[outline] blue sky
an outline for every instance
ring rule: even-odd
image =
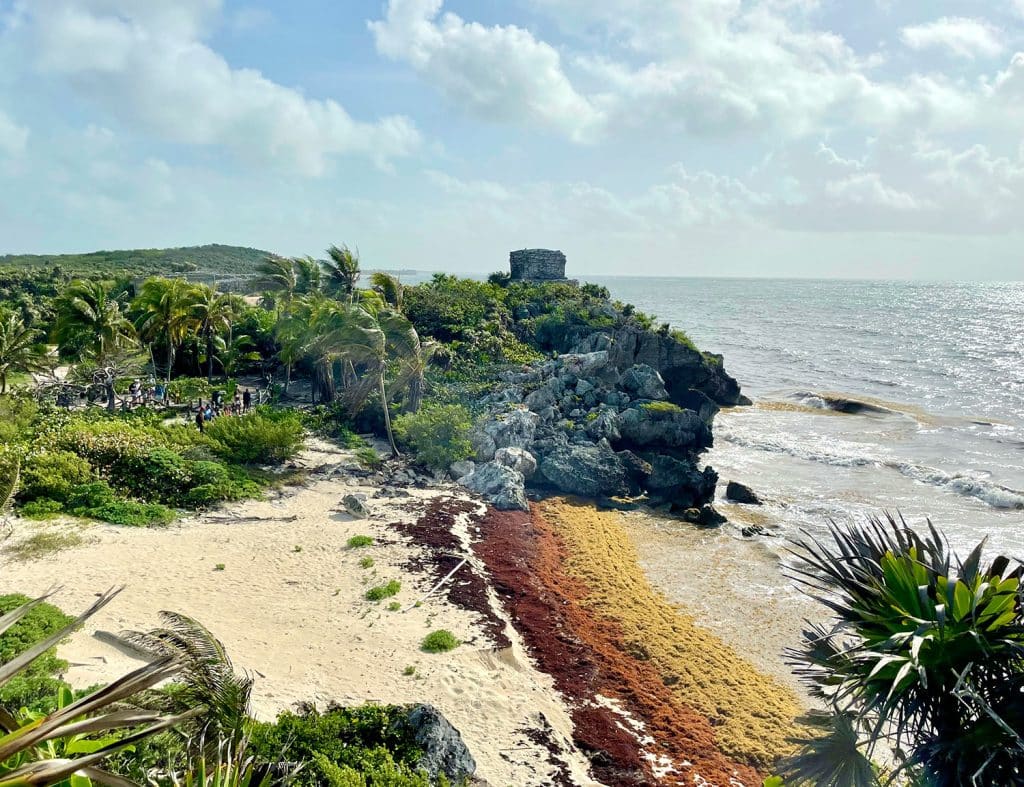
[[[511,248],[544,246],[564,249],[572,274],[702,275],[1018,279],[1024,271],[1024,0],[862,0],[303,0],[286,3],[200,0],[0,0],[0,251],[52,252],[224,242],[255,246],[287,254],[319,254],[330,242],[357,245],[367,266],[482,271],[503,268]]]

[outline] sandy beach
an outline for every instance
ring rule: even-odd
[[[775,648],[793,633],[793,619],[773,608],[750,610],[748,597],[729,588],[727,578],[745,570],[741,563],[722,564],[722,553],[709,544],[683,543],[664,521],[644,515],[597,511],[592,505],[555,500],[534,505],[534,514],[497,514],[451,486],[387,490],[352,473],[352,455],[315,441],[297,463],[310,474],[306,483],[161,528],[131,529],[98,524],[81,526],[82,545],[31,561],[2,555],[4,591],[38,594],[62,584],[53,600],[68,612],[82,609],[107,587],[125,585],[124,592],[59,651],[72,664],[66,678],[78,687],[113,679],[137,664],[133,656],[96,637],[96,633],[155,627],[161,610],[179,611],[204,623],[223,641],[237,666],[255,675],[254,714],[264,720],[299,703],[432,703],[459,729],[478,764],[477,778],[489,785],[691,784],[755,785],[771,757],[784,747],[785,723],[800,707]],[[464,642],[451,654],[429,655],[418,649],[424,634],[443,627]],[[17,521],[9,546],[42,530],[80,527],[69,523]],[[400,594],[381,603],[364,600],[365,590],[393,579],[402,582]],[[370,515],[359,520],[342,511],[341,500],[347,493],[363,497]],[[465,557],[452,582],[417,607],[416,602]],[[373,546],[350,550],[345,544],[354,535],[372,536]],[[750,636],[750,614],[758,615],[757,636]]]
[[[413,604],[435,584],[429,568],[411,571],[410,562],[425,555],[394,525],[414,523],[431,501],[456,494],[450,489],[409,490],[410,497],[372,498],[377,489],[342,476],[316,477],[305,487],[287,488],[273,499],[246,502],[164,528],[136,529],[89,525],[82,545],[37,560],[18,562],[2,557],[3,591],[34,595],[62,585],[52,601],[71,613],[86,608],[103,589],[124,584],[123,593],[59,649],[72,666],[66,678],[78,687],[116,678],[139,662],[95,637],[95,631],[143,630],[157,626],[159,610],[177,611],[200,620],[223,641],[236,666],[255,675],[254,713],[265,720],[301,701],[348,704],[429,702],[437,707],[461,733],[478,764],[477,777],[490,785],[550,785],[551,754],[541,737],[552,738],[562,750],[562,765],[578,784],[593,784],[586,775],[587,761],[572,745],[571,720],[549,677],[532,667],[514,630],[509,627],[509,646],[497,651],[480,616],[435,595],[417,608]],[[445,627],[465,643],[448,654],[425,654],[418,649],[425,634]],[[349,462],[351,457],[322,445],[302,455],[301,464],[314,468]],[[361,521],[339,511],[342,496],[366,493],[371,516]],[[398,579],[403,587],[396,598],[374,604],[363,599],[367,587]],[[12,541],[55,525],[17,520]],[[345,549],[347,538],[362,534],[373,536],[375,545],[357,550]],[[389,601],[399,601],[403,611],[387,611]],[[375,565],[365,570],[358,563],[369,556]],[[403,675],[407,667],[416,667],[414,676]]]

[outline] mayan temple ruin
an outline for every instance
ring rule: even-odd
[[[545,249],[524,249],[510,252],[510,262],[511,280],[516,281],[568,281],[565,276],[566,258],[562,251]]]

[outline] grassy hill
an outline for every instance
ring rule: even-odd
[[[251,274],[258,264],[269,252],[253,248],[214,244],[209,245],[162,249],[146,249],[103,251],[79,254],[0,255],[0,270],[29,272],[35,270],[49,270],[58,265],[69,276],[85,275],[94,276],[143,275],[181,273],[192,271],[221,274]]]

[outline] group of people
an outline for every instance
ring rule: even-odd
[[[200,432],[204,432],[206,423],[220,416],[241,414],[252,410],[252,393],[249,388],[237,390],[232,401],[225,401],[225,392],[220,390],[214,391],[211,400],[205,403],[200,399],[195,410],[195,423]]]
[[[134,379],[129,388],[129,407],[135,407],[147,404],[154,405],[167,404],[167,391],[165,385],[161,382],[151,380],[149,385],[144,388],[139,379]]]

